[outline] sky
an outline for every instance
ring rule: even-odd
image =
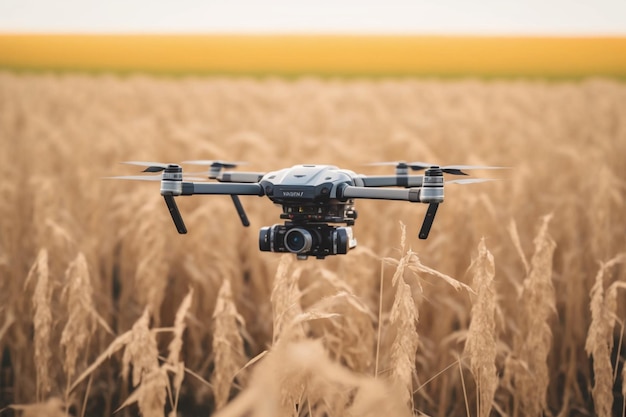
[[[273,1],[249,0],[0,0],[0,32],[129,33],[281,33],[400,34],[557,35],[580,35],[626,36],[626,0],[528,0],[524,1],[496,0],[280,0]]]

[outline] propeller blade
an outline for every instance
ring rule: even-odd
[[[439,203],[430,203],[427,210],[421,229],[419,233],[419,239],[426,239],[428,236],[434,220],[438,207]]]
[[[132,175],[130,176],[122,176],[102,177],[105,179],[133,180],[146,181],[162,181],[162,175]],[[198,177],[191,177],[185,176],[182,178],[186,181],[208,181],[208,178]]]
[[[393,162],[380,162],[369,164],[375,166],[395,166],[396,169],[409,168],[414,171],[424,170],[433,167],[438,167],[445,173],[456,175],[469,175],[462,170],[481,170],[502,169],[506,169],[509,167],[491,166],[465,165],[453,165],[441,166],[426,162],[412,162],[408,163],[403,161],[395,161]]]
[[[160,172],[162,171],[170,165],[166,163],[157,162],[141,161],[125,161],[121,163],[145,167],[147,168],[142,172]]]
[[[489,166],[469,165],[449,165],[441,168],[449,169],[470,170],[484,170],[503,169],[507,169],[510,167],[494,166]]]
[[[430,164],[422,162],[413,162],[406,165],[413,170],[416,171],[427,169],[433,167],[438,167],[445,173],[456,175],[469,175],[462,171],[466,170],[480,170],[501,169],[505,169],[506,167],[487,166],[467,165],[454,165],[438,166],[434,164]]]
[[[473,178],[469,179],[463,179],[451,180],[444,182],[447,184],[469,184],[487,182],[500,180],[498,179],[488,179]]]
[[[245,165],[248,163],[241,161],[231,161],[209,160],[192,160],[190,161],[183,161],[184,164],[197,165],[208,166],[216,168],[235,168],[241,165]]]
[[[161,181],[162,178],[161,175],[151,175],[153,176],[145,175],[135,175],[133,176],[120,176],[104,177],[102,178],[109,179],[130,180],[152,181]]]

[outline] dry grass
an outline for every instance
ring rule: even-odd
[[[549,383],[549,374],[547,358],[551,349],[552,333],[549,322],[556,309],[552,275],[553,255],[556,244],[548,233],[549,223],[552,215],[544,216],[538,233],[534,240],[535,251],[531,260],[529,272],[523,282],[519,298],[520,311],[517,334],[515,336],[513,346],[506,364],[507,382],[511,384],[511,390],[514,394],[515,403],[521,407],[521,415],[532,416],[539,416],[543,415],[547,405],[547,391]]]
[[[471,313],[472,318],[469,328],[464,352],[470,357],[470,368],[476,382],[477,402],[477,416],[488,417],[492,408],[492,403],[498,384],[496,368],[497,343],[496,324],[496,315],[499,311],[494,283],[495,273],[495,266],[493,256],[487,249],[484,239],[479,242],[478,253],[471,266],[474,272],[473,282],[472,286],[476,294],[473,303]]]
[[[2,414],[32,415],[44,409],[52,415],[106,415],[183,416],[212,414],[270,416],[467,415],[615,415],[624,411],[624,266],[614,258],[626,248],[625,219],[626,85],[608,80],[550,83],[535,81],[448,81],[404,80],[156,79],[144,77],[21,75],[0,73],[0,190],[4,197],[0,210],[0,408],[14,404]],[[111,182],[100,177],[134,172],[117,162],[132,159],[178,161],[195,158],[249,160],[249,170],[270,170],[302,162],[332,163],[366,173],[390,173],[361,164],[382,160],[428,160],[440,163],[495,164],[515,167],[501,181],[469,186],[450,185],[428,241],[416,239],[425,206],[398,202],[358,201],[359,218],[354,230],[360,246],[346,256],[298,262],[293,257],[257,251],[258,228],[278,222],[279,209],[256,197],[242,198],[253,227],[243,229],[228,197],[178,198],[190,234],[177,235],[155,184]]]
[[[614,328],[617,317],[617,289],[626,289],[626,283],[617,281],[612,283],[605,291],[605,276],[610,269],[616,265],[626,261],[626,255],[620,255],[602,264],[596,276],[595,283],[591,290],[591,303],[590,308],[592,318],[587,337],[585,348],[589,356],[593,357],[594,384],[592,393],[597,415],[603,417],[611,417],[614,400],[612,389],[616,378],[611,361],[611,356],[614,343]]]
[[[213,320],[215,327],[213,337],[213,351],[215,358],[215,368],[213,374],[212,382],[215,398],[216,409],[220,409],[228,402],[233,381],[245,363],[246,359],[243,347],[243,342],[238,326],[245,326],[243,319],[237,312],[235,305],[230,283],[225,279],[219,291],[215,310],[213,316]],[[239,374],[237,379],[240,383],[244,382],[243,374]]]
[[[52,315],[51,308],[51,302],[52,292],[49,280],[48,255],[46,250],[42,249],[37,256],[37,258],[26,279],[27,286],[36,274],[36,282],[33,294],[33,298],[34,316],[33,320],[34,330],[35,358],[36,366],[36,380],[37,384],[36,397],[38,401],[47,396],[51,389],[51,384],[50,367],[49,363],[52,355],[51,342]]]

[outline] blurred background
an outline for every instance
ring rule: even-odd
[[[395,0],[387,1],[286,1],[260,2],[252,0],[155,2],[146,0],[97,2],[93,1],[63,0],[53,2],[6,0],[0,3],[0,66],[17,69],[36,70],[40,69],[167,73],[226,74],[338,75],[519,76],[579,77],[592,74],[622,76],[626,73],[626,4],[616,0],[602,0],[594,2],[543,1],[447,0],[436,2]]]

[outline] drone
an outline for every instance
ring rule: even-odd
[[[248,227],[250,223],[239,197],[244,196],[266,197],[275,204],[283,207],[279,218],[285,223],[261,228],[259,234],[259,247],[260,251],[293,253],[300,261],[312,256],[320,260],[331,255],[346,254],[358,244],[351,230],[357,218],[355,199],[393,200],[427,204],[427,209],[418,237],[423,240],[428,238],[439,205],[444,201],[444,185],[449,183],[466,184],[490,181],[494,179],[467,178],[444,181],[444,174],[467,176],[466,170],[500,169],[504,167],[461,165],[441,166],[423,162],[388,162],[369,164],[395,166],[395,175],[367,176],[331,165],[303,164],[266,173],[260,172],[242,172],[230,170],[244,163],[213,160],[194,160],[181,163],[208,167],[208,171],[188,175],[202,175],[202,177],[183,175],[181,164],[137,161],[128,161],[123,163],[145,167],[142,175],[110,177],[114,179],[160,181],[160,190],[178,233],[186,235],[187,229],[175,200],[179,196],[204,195],[230,195],[243,226]],[[423,175],[410,175],[410,171],[424,171]]]

